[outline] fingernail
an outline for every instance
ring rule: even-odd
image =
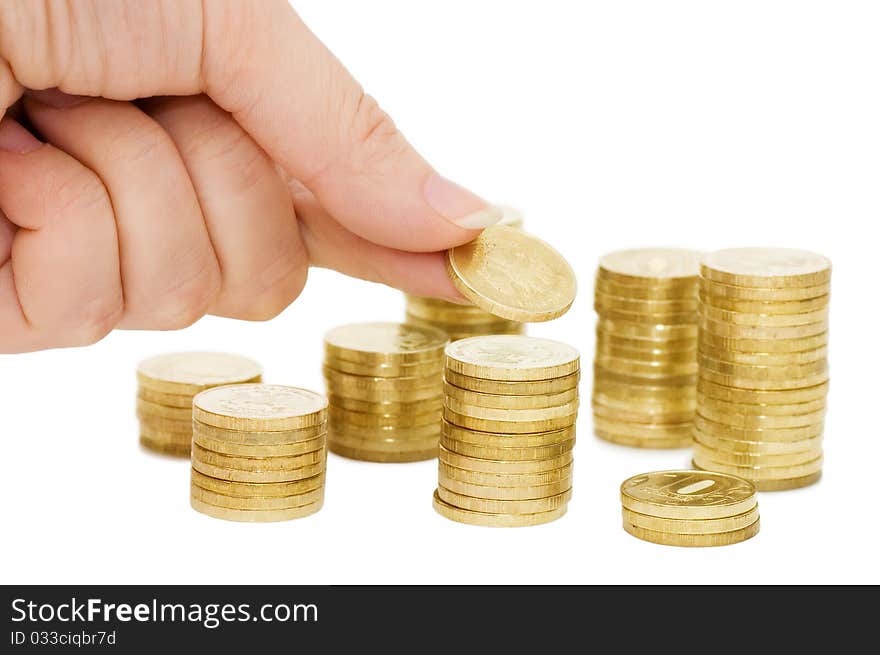
[[[56,88],[41,90],[31,90],[26,92],[26,95],[40,103],[52,107],[62,109],[72,107],[80,104],[91,98],[87,96],[70,95],[63,92]]]
[[[42,143],[16,121],[7,118],[0,122],[0,150],[21,154],[25,154],[35,150],[42,146]]]
[[[478,229],[490,226],[498,222],[503,213],[496,207],[487,204],[486,201],[460,186],[436,173],[432,173],[425,182],[423,189],[423,194],[426,201],[434,210],[444,218],[458,226],[467,229]]]

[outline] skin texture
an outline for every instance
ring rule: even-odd
[[[300,294],[312,264],[423,295],[462,300],[445,275],[441,251],[469,240],[498,217],[479,197],[439,176],[409,144],[388,116],[309,30],[284,0],[5,0],[0,5],[0,269],[0,353],[92,344],[113,329],[179,329],[208,314],[263,321],[277,315]]]

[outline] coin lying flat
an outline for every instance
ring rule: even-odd
[[[221,439],[214,439],[193,433],[193,442],[202,448],[217,453],[228,455],[244,457],[283,457],[300,455],[318,450],[326,446],[326,432],[312,439],[303,440],[291,443],[274,444],[252,443],[240,443],[232,442]]]
[[[440,461],[438,465],[441,479],[454,480],[479,485],[499,487],[512,487],[542,485],[565,479],[571,479],[573,468],[572,464],[548,471],[541,472],[512,474],[486,473],[458,468]]]
[[[186,352],[166,354],[152,357],[140,363],[137,370],[138,380],[142,387],[165,393],[193,395],[209,387],[221,385],[259,381],[262,371],[260,365],[250,359],[225,353],[199,352]]]
[[[425,450],[385,452],[371,449],[353,448],[331,441],[329,448],[334,454],[351,459],[380,463],[405,463],[421,461],[435,458],[437,454],[437,448],[433,447]]]
[[[314,514],[320,510],[323,505],[323,500],[304,506],[285,509],[267,510],[255,510],[235,509],[215,506],[195,498],[191,498],[191,505],[196,511],[214,518],[232,521],[249,522],[274,522],[302,518]]]
[[[631,511],[656,517],[672,519],[721,519],[742,514],[754,508],[757,504],[756,489],[751,483],[739,478],[721,473],[691,470],[687,471],[663,471],[647,473],[631,477],[623,482],[620,490],[623,507]]]
[[[707,279],[701,278],[699,284],[700,293],[707,297],[756,302],[793,302],[827,296],[830,292],[830,282],[814,286],[765,288],[760,287],[731,285]]]
[[[739,515],[717,519],[672,519],[656,517],[635,512],[624,508],[623,513],[624,522],[633,526],[649,530],[668,533],[701,535],[735,531],[747,528],[757,521],[759,517],[757,506]]]
[[[330,358],[362,363],[384,363],[397,364],[422,362],[436,360],[448,341],[447,336],[439,330],[399,323],[362,323],[343,326],[332,329],[325,336],[325,351]]]
[[[533,473],[545,472],[563,467],[572,464],[573,456],[570,448],[559,454],[548,456],[543,458],[511,459],[505,460],[500,458],[488,459],[477,456],[465,455],[449,450],[441,444],[439,450],[439,460],[451,466],[474,472],[508,474]],[[499,452],[499,456],[503,456],[507,451]]]
[[[831,264],[828,259],[815,253],[800,250],[779,248],[737,248],[717,251],[704,256],[701,263],[701,274],[705,279],[736,286],[770,288],[809,287],[828,283],[831,272]]]
[[[194,398],[193,418],[202,423],[228,429],[269,431],[276,430],[289,430],[316,425],[326,420],[327,401],[325,397],[312,391],[281,385],[253,384],[242,384],[215,388],[202,392]]]
[[[229,496],[204,489],[191,483],[191,498],[212,506],[240,510],[283,510],[306,506],[323,501],[324,495],[324,486],[316,489],[291,496],[277,497],[251,497]]]
[[[461,523],[489,527],[522,527],[538,525],[554,521],[563,516],[567,510],[567,503],[551,510],[536,513],[516,514],[504,514],[473,511],[459,508],[444,501],[435,490],[433,498],[433,504],[435,511],[446,518]]]
[[[290,482],[260,483],[234,482],[211,477],[200,472],[195,469],[191,469],[191,483],[209,491],[228,496],[247,498],[272,498],[298,495],[323,487],[325,480],[324,473]]]
[[[505,514],[531,514],[556,509],[566,504],[570,499],[572,494],[570,489],[559,494],[543,498],[524,500],[498,500],[473,497],[453,492],[440,485],[437,489],[437,494],[441,500],[458,508],[471,511]]]
[[[687,547],[707,547],[729,545],[747,540],[755,536],[760,528],[760,520],[757,520],[749,526],[739,530],[709,534],[680,534],[650,530],[633,525],[624,520],[623,527],[628,533],[642,540],[664,545]]]
[[[523,322],[537,322],[551,320],[564,314],[572,304],[576,294],[576,279],[573,269],[557,251],[544,242],[516,228],[504,226],[493,226],[486,229],[473,241],[447,250],[447,272],[454,285],[467,299],[488,312],[511,320]]]
[[[598,276],[621,285],[633,285],[658,286],[661,281],[683,284],[696,284],[699,273],[699,264],[703,253],[684,249],[660,248],[639,249],[619,251],[607,254],[600,258]]]
[[[507,381],[533,381],[564,377],[579,371],[579,353],[572,347],[560,342],[517,335],[492,335],[461,340],[450,344],[446,349],[446,369],[462,375],[485,379]]]
[[[544,380],[522,381],[491,380],[460,374],[448,369],[444,373],[444,378],[446,382],[459,388],[480,393],[514,396],[534,396],[559,393],[577,388],[581,377],[579,372],[557,378]]]

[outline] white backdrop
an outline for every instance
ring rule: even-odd
[[[580,279],[580,297],[565,318],[530,328],[532,334],[564,340],[580,348],[588,372],[593,349],[592,274],[599,254],[622,247],[662,245],[713,248],[747,245],[790,246],[818,250],[834,261],[831,347],[832,379],[824,479],[814,488],[759,496],[763,531],[749,542],[726,548],[694,550],[663,547],[638,541],[621,530],[618,485],[631,474],[686,465],[687,451],[637,451],[594,440],[589,413],[590,375],[585,374],[573,498],[567,517],[550,525],[518,530],[487,529],[453,524],[432,512],[435,462],[401,465],[368,464],[330,456],[325,508],[303,521],[263,525],[225,523],[196,514],[188,506],[188,463],[141,452],[134,419],[135,365],[144,356],[169,350],[218,349],[254,356],[266,366],[266,380],[319,389],[322,332],[339,323],[403,317],[402,294],[326,271],[314,271],[303,296],[274,322],[253,324],[210,318],[178,333],[116,333],[92,348],[0,357],[2,539],[0,543],[0,581],[7,583],[422,583],[880,582],[875,482],[880,455],[877,415],[877,273],[880,161],[880,9],[872,2],[747,1],[735,2],[518,2],[305,0],[295,3],[305,19],[397,120],[400,127],[440,171],[494,200],[522,208],[530,229],[558,247],[574,264]]]

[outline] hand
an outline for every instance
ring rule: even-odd
[[[0,5],[0,118],[0,220],[0,353],[93,343],[114,328],[173,329],[187,326],[206,313],[257,320],[273,317],[298,296],[311,263],[422,295],[460,298],[446,277],[440,251],[473,238],[477,229],[497,221],[499,213],[473,194],[439,176],[408,143],[392,122],[283,0],[4,0]]]

